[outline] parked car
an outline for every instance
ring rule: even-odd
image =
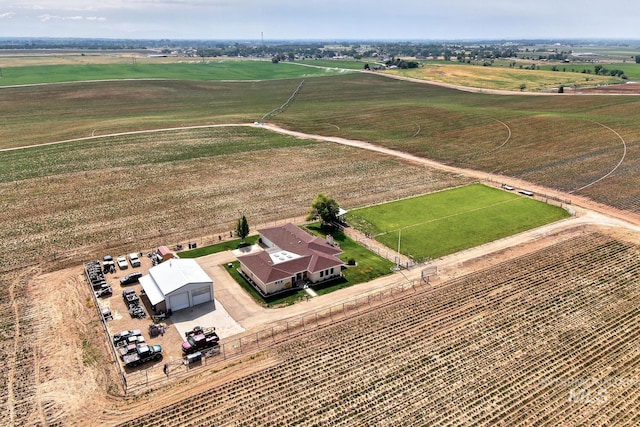
[[[136,268],[141,266],[141,263],[139,257],[137,253],[131,253],[128,255],[130,264],[131,264],[132,268]]]
[[[119,268],[122,270],[126,269],[128,268],[128,264],[127,259],[123,256],[119,256],[117,259],[117,263]]]
[[[142,277],[142,273],[140,272],[133,272],[129,274],[128,274],[119,280],[122,286],[131,284],[136,283],[139,281],[140,277]]]

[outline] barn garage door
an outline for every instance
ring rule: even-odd
[[[172,311],[175,311],[189,307],[189,298],[187,292],[183,292],[175,295],[171,295],[169,298],[170,306]]]
[[[193,305],[195,305],[211,301],[210,286],[206,286],[192,290],[191,293]]]

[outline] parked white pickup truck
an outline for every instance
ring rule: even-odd
[[[139,257],[137,253],[131,253],[127,256],[129,257],[129,261],[131,265],[133,268],[140,267],[141,265],[141,263]]]

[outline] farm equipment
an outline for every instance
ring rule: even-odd
[[[122,294],[123,298],[126,305],[129,309],[133,306],[135,306],[139,305],[140,300],[134,289],[127,289],[122,292]]]
[[[113,343],[115,346],[122,345],[123,342],[128,344],[131,337],[141,337],[142,333],[140,329],[136,329],[134,330],[125,330],[118,333],[113,336]]]
[[[122,356],[123,361],[126,367],[133,367],[141,365],[150,361],[158,361],[162,359],[162,349],[160,345],[138,344],[133,352]]]
[[[198,351],[192,354],[189,354],[185,356],[183,360],[183,364],[187,366],[194,363],[203,361],[202,360],[202,353]]]
[[[186,340],[182,345],[182,352],[187,355],[204,350],[210,349],[219,345],[219,337],[215,331],[215,327],[205,328],[197,326],[192,330],[186,333],[185,332]]]
[[[164,335],[165,330],[167,326],[163,323],[153,323],[149,325],[149,333],[152,338],[156,337],[159,335]]]
[[[99,260],[95,260],[87,263],[85,270],[88,279],[94,291],[99,290],[105,286],[107,286],[107,282]]]
[[[113,295],[112,288],[108,284],[104,284],[97,290],[95,292],[96,297],[100,298],[105,297],[109,297]]]
[[[111,310],[107,307],[103,307],[105,308],[101,308],[101,314],[104,320],[113,320],[113,316]]]
[[[168,316],[166,315],[168,314],[163,312],[161,313],[160,313],[152,315],[152,318],[155,323],[156,321],[156,323],[166,319]]]
[[[132,318],[136,318],[141,319],[146,317],[146,313],[141,305],[131,305],[129,309],[129,313]]]

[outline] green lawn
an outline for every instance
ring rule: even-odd
[[[306,292],[302,290],[293,291],[290,293],[269,298],[264,298],[242,277],[238,271],[240,265],[239,261],[234,261],[231,268],[227,268],[227,270],[234,280],[248,293],[260,304],[266,307],[273,308],[281,307],[293,304],[297,301],[305,298]]]
[[[243,244],[241,239],[235,239],[214,244],[190,250],[183,251],[178,253],[180,258],[195,258],[226,251],[237,249],[244,246],[255,244],[260,236],[254,235],[252,236],[248,236],[245,240],[245,244]]]
[[[560,207],[549,205],[521,195],[477,184],[376,206],[350,211],[347,215],[347,221],[353,226],[366,233],[373,235],[376,239],[390,248],[396,249],[400,238],[400,253],[413,256],[417,260],[428,258],[436,258],[502,238],[568,217],[568,213]]]
[[[344,284],[338,287],[345,287],[360,283],[367,282],[384,275],[391,273],[391,267],[395,264],[363,247],[340,231],[330,231],[334,241],[338,243],[343,252],[339,258],[346,262],[350,259],[354,259],[357,265],[348,267],[343,271],[343,275],[346,280]],[[327,231],[317,223],[305,226],[308,231],[315,235],[322,237],[326,237]],[[333,286],[318,290],[318,294],[329,292],[337,288]]]

